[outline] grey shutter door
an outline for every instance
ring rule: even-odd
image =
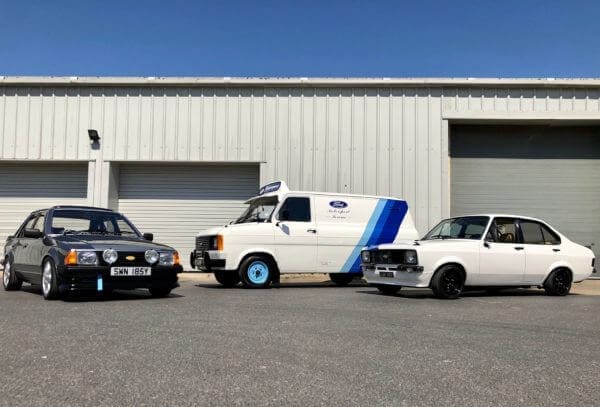
[[[257,194],[259,186],[259,165],[163,165],[155,164],[121,164],[119,172],[119,211],[129,218],[141,231],[154,233],[155,241],[174,247],[180,253],[184,267],[189,270],[189,253],[194,249],[195,237],[199,231],[216,226],[222,226],[237,218],[245,208],[244,201]]]
[[[451,131],[451,215],[462,215],[472,213],[512,213],[538,217],[548,222],[572,240],[584,245],[594,244],[593,249],[598,257],[600,240],[600,128],[583,126],[567,127],[532,126],[452,126]]]
[[[12,235],[24,220],[29,213],[35,210],[47,208],[56,205],[87,205],[88,163],[69,164],[63,163],[28,163],[0,163],[0,244],[3,246],[7,236]]]

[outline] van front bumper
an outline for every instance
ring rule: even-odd
[[[195,249],[190,255],[190,263],[192,267],[202,272],[210,273],[216,271],[224,270],[226,266],[226,257],[223,252],[215,251],[206,251],[202,252]]]
[[[398,286],[417,287],[422,288],[429,287],[430,281],[433,273],[429,271],[425,271],[423,266],[397,265],[362,265],[363,276],[370,285],[389,285]]]

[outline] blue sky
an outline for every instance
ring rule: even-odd
[[[214,1],[52,1],[0,0],[0,75],[61,75],[202,76],[274,76],[405,77],[409,76],[512,77],[600,77],[600,3],[596,1],[414,1]]]

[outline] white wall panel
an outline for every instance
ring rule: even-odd
[[[444,138],[444,116],[455,114],[530,113],[534,115],[600,115],[600,95],[597,89],[554,87],[499,87],[462,84],[445,88],[385,86],[383,81],[376,87],[297,87],[249,86],[226,87],[190,86],[65,86],[55,85],[0,86],[0,159],[72,160],[175,161],[180,162],[217,161],[221,162],[262,161],[261,182],[283,178],[294,188],[401,196],[411,202],[418,228],[423,231],[448,211],[448,156]],[[91,149],[87,134],[89,128],[97,129],[101,137],[101,149],[95,153]]]

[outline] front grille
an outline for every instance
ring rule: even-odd
[[[118,256],[117,261],[110,266],[150,266],[145,259],[145,252],[126,252],[118,251]],[[135,257],[131,261],[126,258],[130,256]],[[102,255],[100,252],[100,259]]]
[[[404,262],[405,250],[376,250],[371,252],[372,263],[379,264],[403,264]]]
[[[196,250],[202,252],[206,251],[209,249],[210,237],[206,236],[198,236],[200,237],[196,237]]]

